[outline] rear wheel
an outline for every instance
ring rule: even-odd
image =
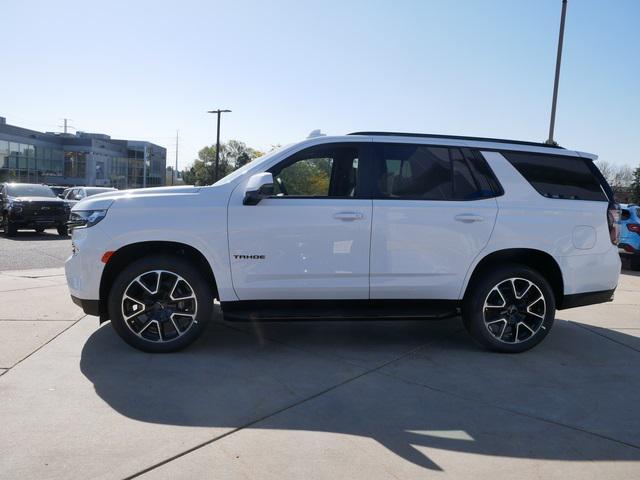
[[[512,264],[486,271],[472,286],[463,303],[463,321],[470,335],[479,343],[489,349],[500,352],[515,353],[526,351],[541,342],[551,329],[555,315],[555,300],[553,292],[547,280],[536,271],[523,265]]]
[[[111,321],[118,334],[128,343],[138,349],[149,352],[172,352],[185,347],[194,341],[201,334],[212,315],[213,307],[213,297],[211,287],[195,267],[180,257],[166,256],[150,256],[136,261],[123,270],[116,278],[109,295],[108,305]]]
[[[631,270],[638,271],[640,271],[640,254],[636,254],[630,258],[630,266]]]
[[[68,227],[65,225],[61,225],[57,226],[57,231],[60,236],[67,236],[68,234]]]

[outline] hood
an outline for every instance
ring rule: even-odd
[[[57,197],[49,197],[29,196],[13,197],[13,196],[9,198],[13,201],[29,203],[38,202],[56,203],[65,204],[64,200]]]
[[[188,186],[174,186],[172,187],[159,187],[112,191],[93,195],[79,201],[74,205],[72,210],[95,210],[108,209],[117,199],[128,199],[143,198],[149,196],[156,196],[160,197],[193,194],[199,192],[202,187]]]

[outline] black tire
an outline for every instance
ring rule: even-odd
[[[119,336],[132,346],[143,351],[157,353],[165,353],[177,351],[189,345],[200,336],[213,314],[213,300],[212,288],[197,268],[181,257],[166,255],[152,255],[133,262],[118,274],[111,288],[108,299],[108,311],[112,324]],[[180,302],[173,301],[167,296],[173,294],[177,284],[184,293],[175,297],[192,294],[191,298],[182,302],[182,309],[179,309]],[[136,315],[136,303],[146,305],[142,311]],[[125,292],[133,297],[137,297],[138,303],[125,298]],[[123,313],[128,309],[132,315],[127,322]],[[150,294],[149,286],[153,287],[151,291],[157,290],[158,294]],[[154,276],[156,271],[162,271],[159,277]],[[143,283],[148,285],[146,292],[143,288]],[[176,316],[174,321],[172,310]]]
[[[640,271],[640,254],[631,257],[629,265],[631,270],[638,271]]]
[[[538,272],[526,266],[518,264],[508,264],[498,267],[485,270],[470,286],[463,302],[463,321],[469,333],[477,343],[493,351],[507,353],[519,353],[531,349],[543,340],[552,328],[555,316],[555,296],[548,281]]]
[[[35,232],[38,233],[43,233],[45,229],[44,227],[37,227],[36,229],[35,227]]]
[[[5,213],[3,216],[3,220],[2,222],[4,235],[8,237],[12,237],[16,236],[17,232],[17,228],[16,225],[12,223],[9,219],[7,214]]]
[[[60,236],[67,236],[68,234],[68,227],[65,225],[58,225],[57,227],[57,231]]]

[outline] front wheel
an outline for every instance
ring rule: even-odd
[[[213,300],[212,289],[203,276],[195,267],[181,257],[155,255],[143,258],[131,264],[118,275],[111,289],[108,300],[109,315],[116,332],[128,343],[138,349],[149,352],[172,352],[183,348],[195,341],[202,332],[213,314]]]
[[[4,235],[8,237],[12,237],[16,236],[17,232],[17,228],[16,225],[11,222],[7,213],[4,213],[2,221]]]
[[[470,286],[470,290],[463,303],[463,321],[470,335],[480,344],[493,351],[511,353],[523,352],[535,346],[542,341],[552,328],[555,315],[555,297],[547,280],[536,271],[523,265],[513,264],[493,269],[485,272]]]

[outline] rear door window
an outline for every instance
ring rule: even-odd
[[[418,144],[390,143],[378,143],[375,148],[373,176],[374,198],[428,200],[471,200],[496,196],[499,192],[497,181],[481,156],[476,159],[470,149],[433,146]]]
[[[600,183],[587,163],[591,161],[584,158],[554,155],[538,154],[526,152],[502,152],[503,155],[534,188],[542,195],[548,198],[559,199],[599,201],[608,201]]]

